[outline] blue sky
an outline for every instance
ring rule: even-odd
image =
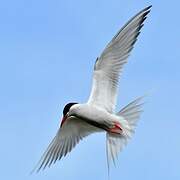
[[[142,0],[136,1],[103,0],[79,1],[68,0],[64,1],[52,0],[27,1],[23,0],[8,0],[0,2],[0,81],[1,85],[0,92],[0,138],[1,144],[0,153],[1,165],[0,179],[29,180],[57,180],[61,179],[72,180],[84,179],[88,180],[97,179],[102,180],[107,179],[107,172],[105,148],[105,134],[95,134],[85,139],[65,158],[51,168],[38,174],[28,175],[57,131],[63,108],[66,103],[72,101],[85,102],[90,92],[93,65],[95,60],[107,43],[126,21],[146,6],[152,4],[153,8],[148,18],[130,57],[129,62],[125,67],[123,75],[120,81],[120,85],[117,109],[118,110],[136,97],[142,95],[153,88],[153,92],[147,99],[144,113],[138,125],[135,135],[126,148],[120,153],[117,167],[111,169],[111,179],[134,179],[143,180],[162,179],[167,180],[171,179],[176,180],[180,179],[179,169],[180,165],[180,122],[179,118],[180,86],[180,56],[179,52],[180,38],[179,34],[180,30],[179,11],[180,1],[176,0],[172,1],[153,0],[149,1]]]

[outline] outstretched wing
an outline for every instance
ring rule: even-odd
[[[92,133],[97,132],[98,132],[98,128],[92,126],[81,120],[76,118],[77,117],[69,117],[58,131],[56,135],[41,158],[37,166],[37,172],[41,169],[45,169],[47,165],[48,166],[50,167],[52,163],[54,163],[58,160],[59,160],[68,153],[78,144],[81,139],[87,136]]]
[[[121,74],[122,70],[123,67],[126,62],[135,42],[136,42],[137,38],[140,33],[140,29],[142,28],[144,20],[145,20],[147,15],[150,11],[151,6],[149,6],[141,11],[130,20],[123,27],[113,38],[104,50],[101,55],[96,61],[94,69],[93,78],[93,83],[91,93],[88,102],[92,104],[94,104],[101,107],[105,109],[109,112],[113,112],[116,104],[117,89],[119,76]]]

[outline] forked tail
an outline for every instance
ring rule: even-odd
[[[109,172],[109,165],[112,160],[115,166],[115,162],[118,156],[118,154],[127,143],[128,139],[130,139],[132,135],[134,132],[137,122],[141,115],[143,102],[142,103],[143,97],[140,97],[138,98],[130,103],[122,109],[116,115],[120,116],[122,118],[122,122],[121,120],[120,123],[122,127],[122,132],[121,134],[111,133],[107,133],[106,136],[107,156],[108,170],[108,174]]]

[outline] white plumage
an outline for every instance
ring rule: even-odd
[[[141,11],[125,24],[117,34],[113,38],[105,48],[100,56],[96,61],[94,66],[93,83],[91,93],[88,102],[84,104],[70,103],[66,105],[63,111],[63,119],[56,135],[43,155],[40,161],[39,160],[37,171],[51,165],[71,151],[80,140],[89,135],[96,132],[106,132],[107,152],[108,167],[111,160],[115,163],[116,158],[123,147],[134,132],[134,129],[142,111],[142,97],[138,98],[123,108],[120,112],[116,113],[114,111],[116,105],[118,85],[119,76],[121,75],[123,66],[127,61],[129,55],[136,41],[147,15],[150,11],[151,5]]]

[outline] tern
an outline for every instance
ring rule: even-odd
[[[117,97],[119,76],[121,75],[123,67],[127,62],[127,60],[136,41],[145,20],[151,8],[151,5],[142,10],[127,22],[117,33],[107,45],[101,54],[96,60],[94,67],[92,89],[87,103],[82,103],[82,104],[74,102],[66,104],[63,111],[63,117],[58,131],[40,160],[36,169],[38,171],[52,165],[55,162],[65,156],[79,143],[79,141],[91,134],[99,132],[106,132],[106,144],[108,168],[111,161],[115,163],[118,154],[126,144],[133,134],[138,120],[140,117],[142,111],[143,97],[137,98],[119,111],[115,113],[115,109]]]

